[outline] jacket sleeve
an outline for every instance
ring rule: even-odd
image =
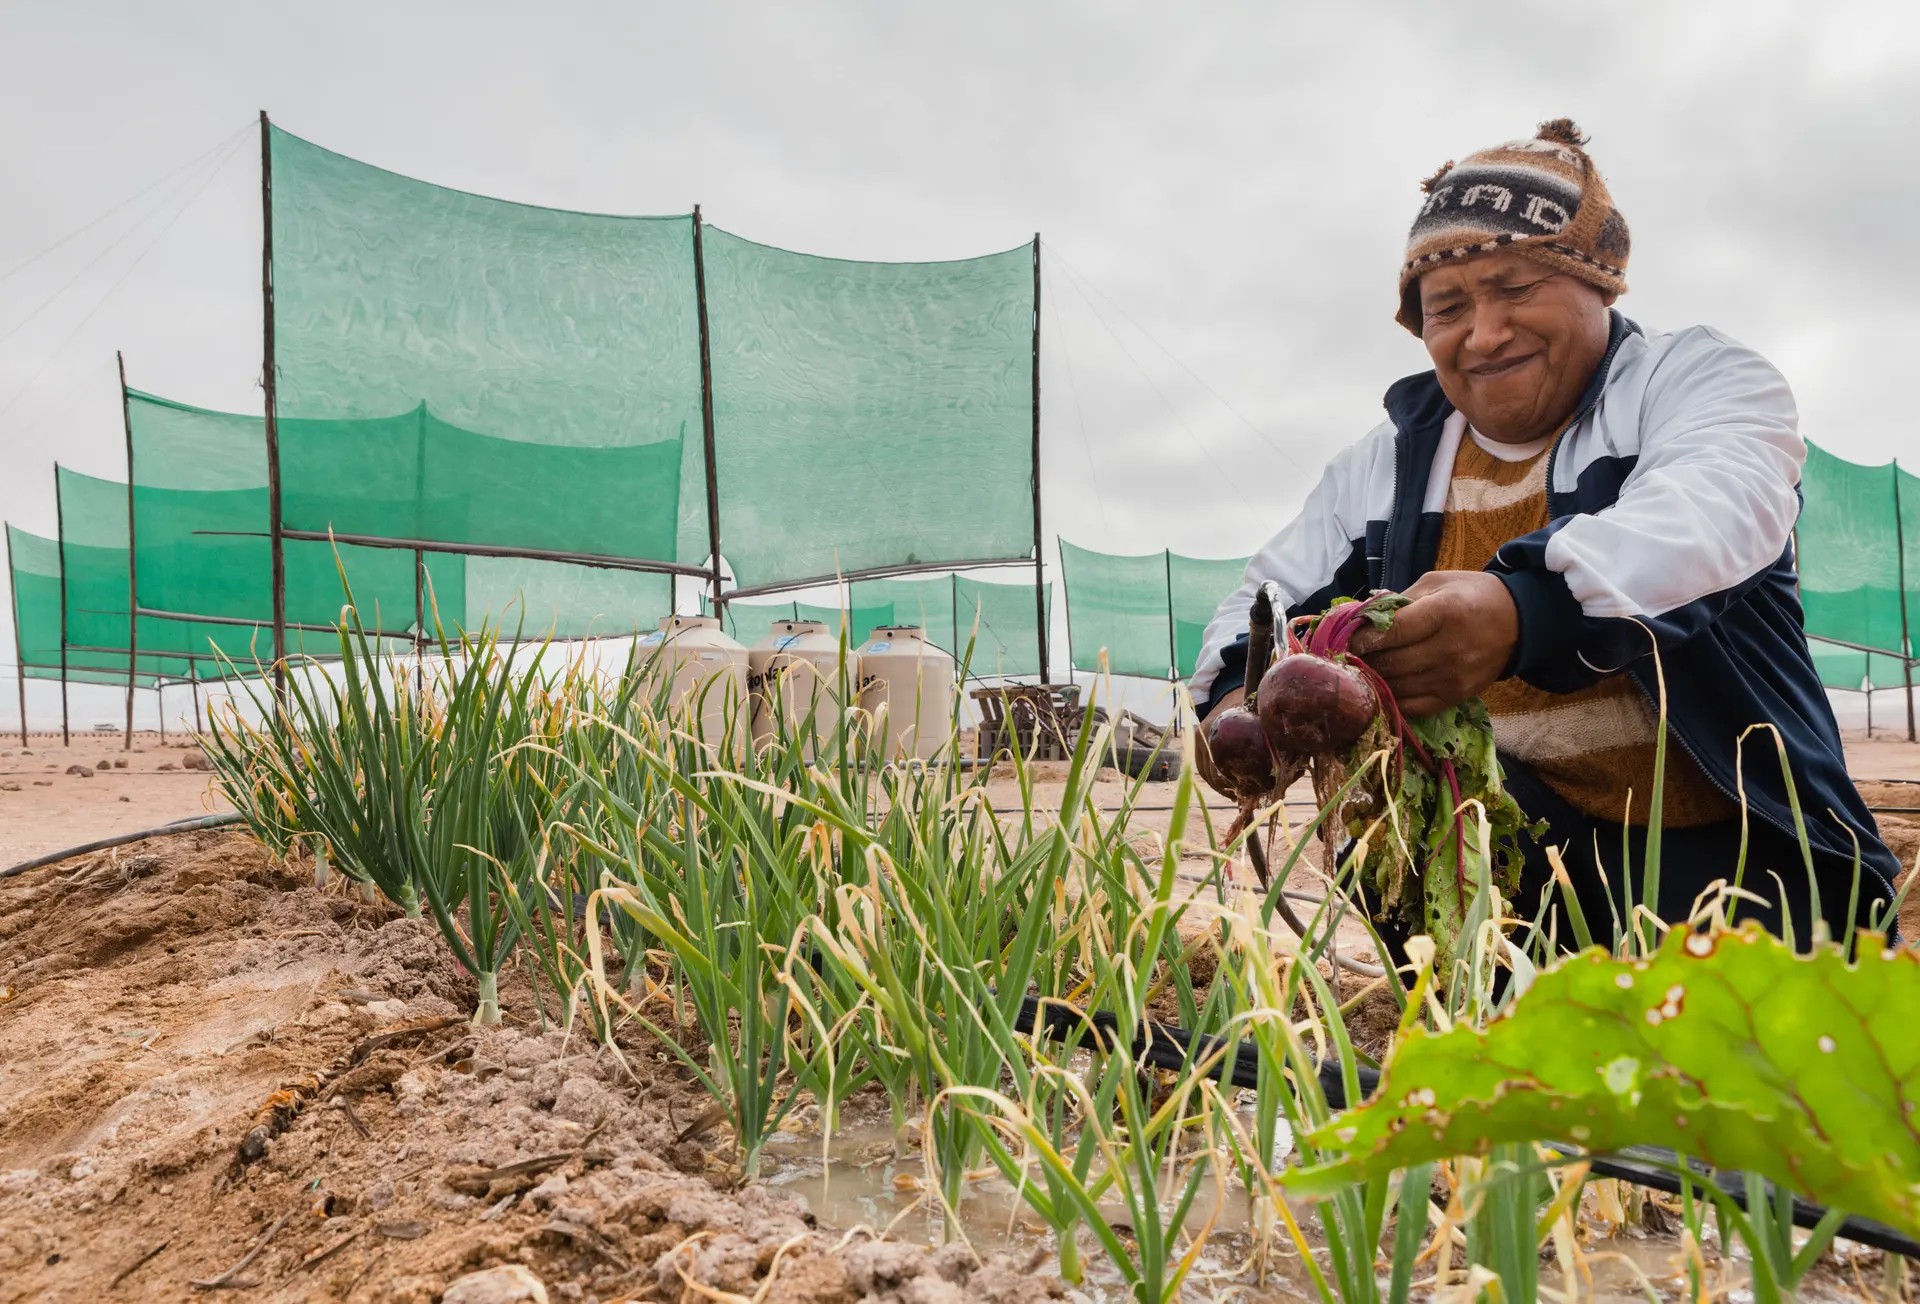
[[[1294,520],[1249,559],[1243,583],[1223,600],[1207,628],[1189,687],[1198,714],[1203,719],[1214,702],[1244,684],[1248,610],[1259,584],[1273,580],[1286,600],[1288,617],[1321,610],[1340,594],[1364,592],[1367,579],[1365,548],[1368,490],[1382,473],[1391,479],[1393,426],[1386,422],[1331,461]]]
[[[1649,378],[1641,400],[1639,454],[1613,505],[1597,513],[1561,517],[1545,528],[1504,544],[1488,568],[1508,585],[1519,615],[1520,636],[1509,672],[1547,691],[1570,692],[1697,635],[1769,572],[1786,550],[1799,510],[1798,482],[1805,455],[1791,391],[1779,372],[1753,351],[1703,329],[1662,359]]]

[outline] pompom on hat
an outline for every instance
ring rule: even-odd
[[[1610,293],[1624,293],[1630,244],[1628,227],[1584,147],[1588,139],[1569,118],[1542,122],[1534,138],[1508,142],[1444,165],[1421,185],[1427,198],[1412,226],[1399,282],[1400,305],[1396,320],[1418,337],[1423,332],[1417,280],[1437,265],[1507,248]]]

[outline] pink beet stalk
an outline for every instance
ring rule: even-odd
[[[1465,824],[1460,808],[1462,797],[1458,776],[1450,759],[1441,758],[1437,763],[1408,724],[1384,678],[1348,649],[1354,636],[1364,627],[1372,598],[1341,605],[1319,619],[1306,640],[1304,650],[1315,657],[1346,659],[1358,667],[1381,706],[1389,714],[1396,743],[1395,771],[1397,777],[1404,765],[1404,754],[1410,750],[1422,768],[1443,778],[1450,795],[1450,808],[1456,853],[1456,878],[1464,912],[1465,878]]]

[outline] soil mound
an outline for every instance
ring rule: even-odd
[[[1063,1292],[1058,1280],[1001,1257],[981,1263],[960,1245],[937,1250],[819,1226],[797,1195],[731,1181],[719,1138],[679,1140],[707,1101],[656,1046],[637,1041],[616,1055],[556,1029],[513,1023],[478,1031],[464,1021],[474,990],[430,925],[313,885],[307,871],[277,865],[240,833],[169,838],[54,866],[0,884],[0,1301],[186,1297],[195,1283],[251,1286],[247,1299],[435,1301],[460,1276],[507,1264],[529,1269],[557,1300],[676,1299],[721,1290],[768,1301],[890,1301],[1028,1304]]]

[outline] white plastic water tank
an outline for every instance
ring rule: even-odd
[[[765,639],[748,651],[749,682],[752,699],[753,741],[757,749],[773,741],[777,728],[807,732],[810,756],[815,753],[821,740],[832,737],[842,713],[839,697],[841,640],[822,622],[790,620],[775,622]],[[848,667],[847,683],[858,683],[857,661]]]
[[[684,728],[686,714],[697,710],[697,735],[712,748],[744,746],[748,736],[749,718],[747,648],[726,634],[715,617],[677,615],[661,618],[660,629],[639,639],[639,655],[644,659],[642,692],[656,701],[663,683],[666,687],[666,705]]]
[[[920,627],[885,626],[875,628],[858,652],[862,708],[877,716],[885,709],[884,726],[875,739],[885,760],[929,759],[940,753],[951,741],[955,706],[956,663],[951,655],[927,642]]]

